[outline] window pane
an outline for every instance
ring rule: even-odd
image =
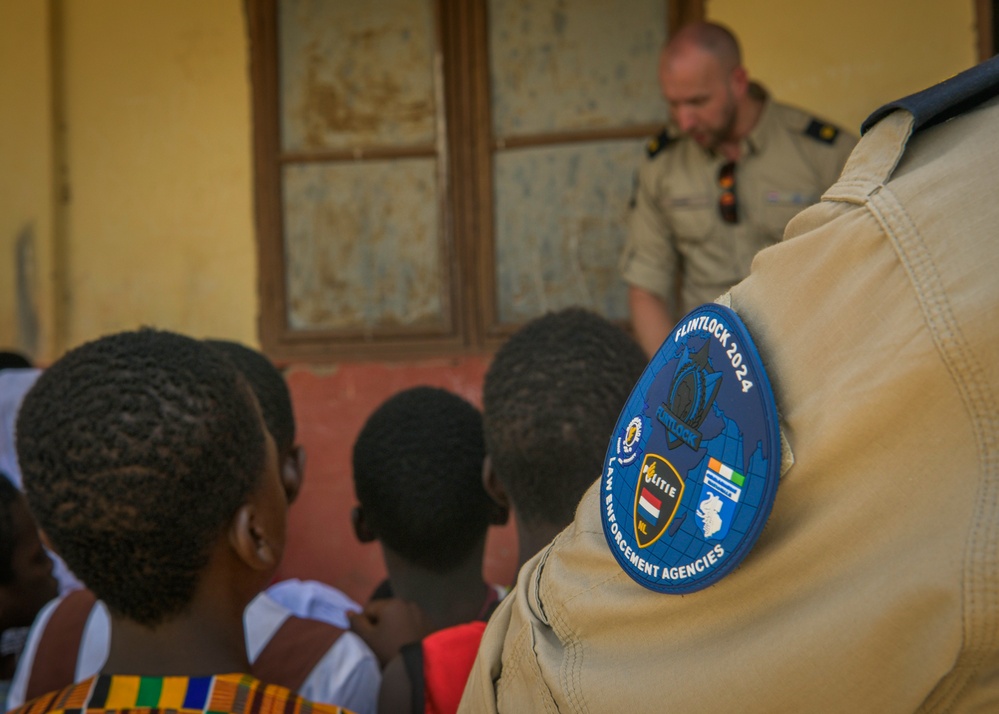
[[[343,164],[309,164],[285,167],[283,174],[284,225],[289,326],[295,329],[359,329],[403,327],[447,327],[447,300],[444,253],[439,232],[435,159],[411,159]]]
[[[562,0],[491,0],[489,33],[494,135],[498,137],[568,130],[604,128],[665,121],[666,110],[657,81],[658,52],[666,36],[666,3],[662,0],[630,0],[626,3],[589,0],[566,3]]]
[[[432,0],[380,0],[376,2],[354,2],[343,0],[283,0],[279,12],[280,79],[282,148],[286,151],[352,148],[356,146],[380,146],[433,145],[435,135],[434,66],[435,27]]]
[[[582,304],[614,320],[627,317],[627,294],[616,268],[626,229],[628,205],[633,189],[633,176],[643,154],[643,143],[630,140],[500,152],[495,155],[496,247],[499,318],[502,323],[522,322],[550,310]]]

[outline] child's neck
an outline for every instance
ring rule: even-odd
[[[249,668],[244,639],[242,617],[207,620],[185,613],[153,628],[148,628],[130,619],[111,613],[111,638],[108,658],[102,670],[102,674],[120,674],[150,676],[208,676],[227,673],[247,673]]]
[[[418,604],[430,620],[435,630],[475,620],[480,616],[489,589],[482,577],[482,551],[476,552],[457,567],[445,573],[439,573],[407,562],[389,549],[384,548],[385,559],[393,591],[395,596]]]

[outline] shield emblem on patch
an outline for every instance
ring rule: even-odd
[[[635,537],[639,547],[644,548],[656,542],[663,534],[675,515],[683,495],[684,487],[684,480],[670,462],[661,456],[650,453],[645,456],[636,487],[634,514]]]

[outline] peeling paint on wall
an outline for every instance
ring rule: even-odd
[[[350,329],[354,328],[444,326],[448,310],[443,251],[437,215],[436,159],[409,159],[345,164],[288,166],[284,172],[285,240],[288,293],[288,319],[293,329]]]
[[[626,233],[628,205],[633,183],[633,173],[642,158],[642,142],[616,141],[502,152],[495,161],[496,243],[500,322],[508,323],[528,320],[544,312],[581,304],[614,320],[627,317],[627,292],[615,268]]]
[[[376,3],[331,2],[327,0],[284,0],[279,9],[282,146],[287,151],[352,148],[359,145],[397,146],[434,143],[436,110],[433,67],[435,42],[433,4],[428,0],[381,0]]]
[[[657,81],[657,54],[665,38],[667,6],[663,0],[630,0],[626,5],[597,0],[493,0],[489,4],[489,32],[494,134],[500,136],[551,132],[561,130],[623,126],[664,121],[667,113]]]
[[[627,293],[616,267],[625,236],[634,173],[642,158],[642,141],[629,140],[501,150],[494,155],[495,239],[499,320],[503,323],[519,323],[550,310],[581,304],[615,320],[627,317]],[[634,0],[625,6],[594,0],[491,0],[489,20],[493,129],[496,138],[664,123],[667,113],[656,76],[658,52],[666,36],[666,3],[661,0]]]

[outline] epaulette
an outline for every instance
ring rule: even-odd
[[[861,128],[862,135],[881,119],[896,109],[908,110],[914,117],[913,131],[921,130],[952,118],[973,108],[999,94],[999,57],[993,57],[939,84],[917,93],[890,103],[878,109],[866,119]]]
[[[803,133],[808,136],[816,140],[826,144],[833,144],[836,140],[840,132],[838,128],[830,124],[821,121],[817,119],[813,119]]]
[[[650,159],[654,157],[667,147],[671,140],[671,138],[665,128],[664,128],[661,133],[649,140],[646,145],[647,154]]]

